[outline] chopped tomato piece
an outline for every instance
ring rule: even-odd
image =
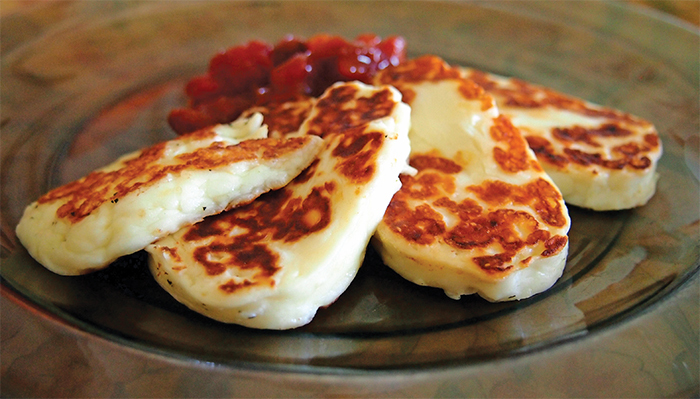
[[[368,84],[376,72],[391,65],[397,65],[405,60],[405,40],[400,37],[390,37],[384,40],[373,34],[358,35],[352,43],[338,36],[319,34],[304,41],[292,36],[286,37],[273,46],[260,41],[252,41],[246,44],[230,48],[215,55],[211,60],[206,74],[192,78],[184,88],[189,101],[188,108],[173,109],[168,118],[169,125],[179,134],[190,132],[217,123],[226,123],[234,120],[250,106],[320,95],[331,85],[340,81],[358,80]]]

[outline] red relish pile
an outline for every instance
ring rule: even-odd
[[[397,65],[405,60],[405,40],[401,37],[389,37],[383,40],[374,34],[364,34],[349,42],[338,36],[316,35],[303,42],[291,35],[273,46],[260,41],[252,41],[244,45],[233,47],[217,54],[211,59],[207,73],[193,78],[186,85],[185,92],[189,100],[188,107],[175,109],[168,116],[169,125],[179,134],[191,132],[211,125],[232,122],[244,111],[252,106],[293,100],[322,94],[329,86],[336,82],[357,80],[368,84],[376,72],[392,65]]]

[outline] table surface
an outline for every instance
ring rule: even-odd
[[[655,9],[673,16],[679,19],[695,25],[700,25],[700,1],[694,0],[630,0],[630,2]]]
[[[652,8],[667,14],[679,20],[695,25],[700,26],[700,1],[696,0],[624,0],[645,7]],[[3,0],[0,4],[0,17],[16,12],[20,12],[24,8],[35,6],[42,1],[30,0]]]

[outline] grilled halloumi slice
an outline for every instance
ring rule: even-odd
[[[104,268],[119,257],[141,250],[149,244],[186,226],[238,204],[249,202],[263,193],[287,184],[312,162],[324,143],[320,138],[300,137],[287,140],[265,138],[268,129],[262,124],[262,116],[258,114],[229,125],[221,125],[191,133],[124,156],[104,168],[99,169],[76,181],[52,190],[27,207],[16,229],[18,238],[36,260],[50,270],[61,275],[78,275]]]
[[[480,84],[495,98],[500,112],[510,117],[514,125],[522,131],[542,166],[558,187],[569,204],[600,211],[626,209],[644,205],[654,194],[658,175],[656,171],[658,161],[662,154],[662,144],[653,124],[638,117],[562,94],[550,89],[515,79],[464,68],[465,76]]]
[[[492,97],[471,80],[462,78],[459,70],[450,67],[437,57],[425,56],[379,72],[376,84],[390,84],[398,88],[411,108],[411,126],[409,134],[411,145],[410,165],[417,170],[417,175],[402,175],[402,187],[393,198],[372,241],[386,265],[416,284],[442,288],[449,297],[457,299],[462,295],[476,293],[491,301],[522,299],[548,289],[561,275],[566,263],[570,219],[560,192],[541,168],[525,140],[508,118],[500,115]]]
[[[331,304],[350,284],[362,263],[368,242],[392,197],[400,186],[399,174],[406,169],[410,146],[408,139],[410,108],[401,102],[400,93],[391,87],[374,87],[355,82],[335,84],[319,98],[301,127],[299,134],[321,136],[326,144],[317,161],[286,187],[262,196],[248,205],[217,215],[160,240],[148,247],[150,268],[157,281],[176,299],[193,310],[216,320],[254,328],[275,329],[295,328],[309,323],[319,308]]]

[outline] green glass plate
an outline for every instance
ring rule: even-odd
[[[618,3],[585,2],[73,2],[44,4],[2,19],[2,189],[0,200],[3,233],[2,284],[6,303],[19,304],[34,318],[50,320],[52,334],[67,334],[83,344],[103,349],[72,354],[93,367],[97,352],[101,353],[105,392],[135,395],[262,395],[269,396],[351,394],[411,396],[455,396],[526,395],[583,396],[591,393],[668,395],[697,389],[698,320],[697,297],[700,238],[698,67],[700,43],[698,32]],[[141,252],[124,258],[106,270],[82,277],[60,277],[34,262],[14,237],[14,228],[25,206],[47,190],[78,178],[126,153],[174,136],[165,119],[170,109],[184,105],[183,87],[189,78],[205,71],[209,59],[216,51],[257,38],[274,43],[288,33],[306,38],[321,31],[351,38],[365,32],[406,37],[410,56],[437,54],[452,63],[517,77],[641,116],[657,125],[664,147],[658,191],[648,205],[631,211],[593,212],[571,206],[570,254],[564,275],[548,292],[520,302],[490,303],[474,296],[452,301],[439,290],[409,284],[383,265],[371,248],[356,280],[334,304],[321,310],[310,325],[291,331],[258,331],[212,321],[188,310],[168,296],[150,277]],[[12,392],[37,394],[44,386],[32,384],[38,373],[17,360],[27,355],[51,365],[60,360],[9,350],[3,352],[3,385]],[[177,383],[168,389],[142,382],[146,376],[116,377],[115,363],[128,368],[145,363]],[[660,354],[645,335],[639,347],[630,347],[636,332],[673,325]],[[599,378],[599,383],[587,384],[583,378]],[[92,393],[75,387],[73,393]]]

